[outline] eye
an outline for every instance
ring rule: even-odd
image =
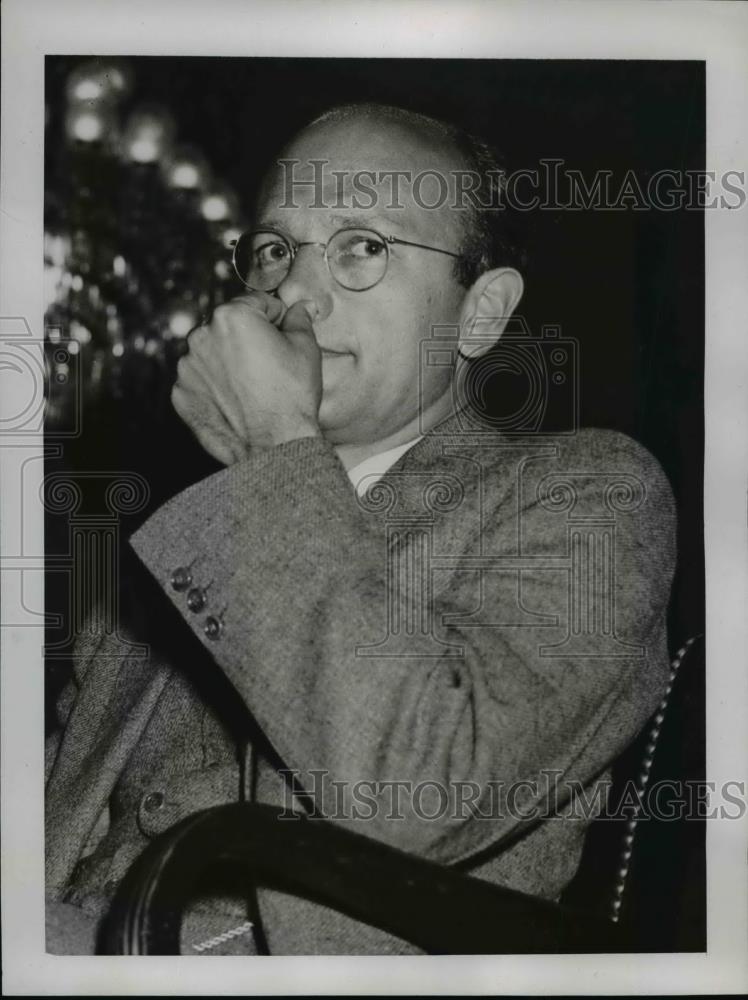
[[[353,243],[352,251],[355,256],[370,257],[380,256],[386,252],[384,243],[375,238],[368,237],[366,238],[360,238]]]
[[[285,262],[289,259],[290,255],[289,247],[283,241],[275,241],[273,242],[266,242],[259,246],[253,249],[253,254],[257,265],[261,267],[272,267]]]
[[[379,238],[372,234],[362,233],[349,234],[340,250],[342,254],[358,259],[363,260],[376,258],[386,254],[386,246]]]

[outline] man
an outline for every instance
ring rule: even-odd
[[[483,147],[444,124],[397,109],[368,105],[336,108],[301,131],[265,179],[252,227],[235,254],[249,293],[221,307],[192,337],[173,392],[174,406],[208,452],[228,467],[167,502],[133,537],[132,546],[180,617],[163,627],[147,658],[109,638],[82,640],[74,688],[64,698],[65,734],[50,750],[47,857],[52,949],[80,951],[125,871],[151,839],[194,810],[247,798],[301,810],[308,801],[334,822],[446,864],[462,862],[475,876],[556,900],[577,867],[589,814],[548,819],[550,800],[562,811],[575,784],[594,800],[609,767],[661,699],[668,675],[665,614],[674,562],[674,512],[669,486],[653,458],[623,435],[592,430],[559,437],[493,432],[466,399],[466,359],[484,354],[499,340],[523,293],[522,276],[502,258],[501,212],[488,213],[459,197],[466,176],[491,164]],[[261,890],[251,924],[261,926],[272,954],[403,954],[411,947],[329,909]],[[245,901],[227,892],[194,905],[183,926],[183,951],[203,954],[252,953]],[[412,181],[393,191],[395,176]]]

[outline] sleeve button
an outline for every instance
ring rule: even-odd
[[[191,585],[192,581],[192,576],[188,568],[184,567],[178,567],[173,571],[171,578],[171,585],[174,590],[178,592],[183,591]]]
[[[159,810],[164,805],[164,794],[159,791],[152,792],[145,796],[142,803],[143,809],[146,813],[153,813]]]
[[[206,598],[205,591],[199,587],[195,587],[188,592],[187,599],[187,605],[190,611],[197,613],[201,611],[206,606]]]
[[[204,632],[207,637],[213,640],[218,640],[220,637],[223,630],[223,623],[221,619],[211,615],[206,618],[204,628]]]

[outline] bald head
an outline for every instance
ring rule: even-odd
[[[393,135],[408,136],[419,139],[423,144],[448,155],[451,151],[455,164],[464,162],[461,147],[461,131],[446,122],[415,112],[394,106],[372,103],[352,103],[333,107],[309,123],[308,128],[326,124],[347,123],[362,123],[369,127],[380,127],[385,130],[389,129]]]
[[[358,103],[335,106],[309,123],[287,145],[277,162],[296,161],[301,166],[320,160],[337,178],[329,178],[324,200],[328,205],[330,193],[341,205],[353,198],[368,209],[403,206],[408,194],[432,216],[438,215],[438,228],[451,247],[460,251],[453,270],[462,287],[469,287],[481,273],[493,267],[518,263],[516,240],[510,233],[505,210],[496,210],[502,201],[503,170],[495,153],[483,142],[450,123],[398,107],[372,103]],[[363,195],[373,187],[367,173],[388,174],[375,199]],[[272,172],[262,187],[266,196],[273,177]]]

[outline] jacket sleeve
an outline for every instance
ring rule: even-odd
[[[432,617],[457,655],[423,656],[419,638],[405,627],[385,658],[360,654],[381,641],[388,613],[407,621],[412,608],[392,605],[383,532],[372,529],[332,448],[321,439],[303,439],[260,452],[184,491],[158,511],[131,540],[134,548],[234,685],[284,763],[318,797],[321,774],[326,780],[322,812],[371,836],[446,862],[459,861],[507,836],[543,797],[544,772],[586,784],[598,775],[635,735],[662,695],[667,673],[664,618],[673,568],[673,505],[668,485],[652,456],[625,437],[612,435],[616,445],[577,441],[565,460],[565,469],[597,469],[606,462],[646,483],[646,502],[616,522],[615,632],[623,641],[616,655],[567,656],[547,650],[562,638],[563,629],[547,626],[562,619],[570,591],[570,571],[547,560],[518,574],[493,574],[497,588],[519,608],[536,610],[545,624],[469,626],[476,607],[476,573],[455,571],[434,590]],[[483,491],[487,510],[481,533],[465,543],[465,555],[516,550],[518,530],[530,555],[566,551],[568,522],[533,492],[509,496],[499,470]],[[196,614],[187,609],[186,592],[173,589],[171,575],[178,566],[189,567],[195,583],[206,588],[207,606]],[[581,509],[599,493],[599,475],[577,476],[576,500]],[[398,543],[401,566],[411,557],[407,532]],[[217,638],[205,632],[208,614],[221,622]],[[490,792],[493,821],[480,822]]]

